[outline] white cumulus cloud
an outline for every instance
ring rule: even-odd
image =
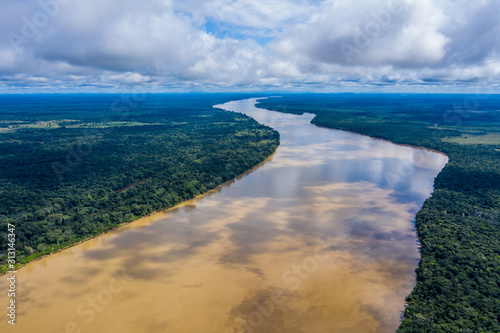
[[[386,84],[466,84],[480,81],[497,82],[500,77],[500,2],[495,0],[333,0],[149,0],[141,2],[130,0],[0,0],[0,79],[2,90],[33,86],[54,88],[103,87],[117,88],[138,85],[160,88],[217,86],[245,88],[258,86],[282,88],[312,86],[356,86]]]

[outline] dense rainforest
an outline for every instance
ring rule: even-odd
[[[417,269],[417,285],[407,299],[407,305],[399,332],[454,332],[500,332],[500,116],[500,95],[412,95],[346,94],[312,95],[290,95],[261,101],[260,107],[277,111],[298,114],[306,112],[317,115],[312,121],[315,125],[355,132],[398,143],[425,147],[447,153],[449,162],[435,180],[435,191],[417,214],[416,225],[421,245],[421,260]]]
[[[279,133],[244,115],[212,108],[217,104],[247,96],[231,94],[198,94],[166,95],[133,94],[129,95],[4,95],[0,97],[0,224],[2,239],[0,246],[1,273],[6,271],[8,224],[15,225],[17,262],[23,263],[154,212],[170,207],[216,187],[259,164],[275,151],[279,143]]]
[[[4,95],[0,97],[0,225],[2,239],[0,246],[0,272],[6,270],[8,224],[15,225],[17,261],[22,263],[65,247],[161,209],[167,208],[209,190],[258,164],[273,152],[279,143],[278,133],[241,114],[214,109],[212,105],[251,96],[243,94],[132,95]],[[500,95],[454,95],[300,94],[262,100],[260,107],[278,111],[298,114],[309,112],[316,115],[312,121],[315,125],[351,131],[400,143],[430,148],[446,153],[451,160],[435,180],[435,191],[415,218],[421,244],[422,259],[417,270],[417,285],[407,300],[407,306],[399,332],[500,332]]]

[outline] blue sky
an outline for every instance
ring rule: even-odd
[[[341,92],[348,91],[443,92],[498,92],[500,75],[500,1],[496,0],[257,0],[86,0],[0,0],[0,92],[108,92],[140,89],[150,91],[256,91],[260,90]]]

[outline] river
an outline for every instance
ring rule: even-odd
[[[295,333],[336,332],[347,333],[394,332],[400,323],[406,297],[414,286],[419,253],[414,221],[415,214],[433,190],[433,180],[447,162],[447,156],[427,150],[398,145],[347,132],[316,127],[310,124],[313,114],[297,116],[255,108],[256,99],[229,102],[218,107],[246,114],[280,132],[281,144],[275,154],[255,169],[216,190],[174,208],[137,221],[119,229],[27,265],[18,272],[17,326],[7,328],[5,316],[0,324],[1,332],[107,332],[218,332],[244,332]],[[7,292],[6,280],[2,278],[0,291],[3,299]]]

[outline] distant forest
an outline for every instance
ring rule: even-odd
[[[253,167],[273,153],[279,144],[279,134],[244,115],[211,108],[216,104],[252,96],[241,94],[147,95],[5,95],[0,97],[0,219],[2,239],[0,243],[0,273],[6,271],[7,243],[6,229],[9,223],[16,226],[17,262],[24,263],[159,210],[167,208],[214,188]],[[312,122],[319,126],[348,130],[399,143],[425,147],[446,153],[451,160],[435,180],[435,191],[417,215],[416,224],[421,244],[422,259],[417,270],[417,286],[407,298],[407,306],[399,332],[500,332],[500,96],[453,95],[301,94],[263,100],[260,107],[278,111],[299,114],[306,112],[317,114]]]
[[[421,244],[421,261],[417,269],[417,285],[408,297],[404,319],[398,331],[402,333],[442,332],[457,333],[500,332],[500,95],[394,95],[360,94],[312,95],[286,95],[282,98],[263,100],[259,107],[277,111],[298,114],[306,112],[317,114],[312,121],[316,125],[355,132],[400,143],[430,148],[446,153],[450,160],[435,181],[435,191],[417,214],[416,224]]]
[[[2,237],[0,244],[0,273],[7,271],[7,227],[9,223],[15,225],[17,262],[23,263],[152,213],[172,206],[210,190],[259,164],[274,152],[279,143],[279,133],[242,114],[213,109],[213,105],[248,96],[224,94],[143,95],[18,95],[0,96],[0,226]]]

